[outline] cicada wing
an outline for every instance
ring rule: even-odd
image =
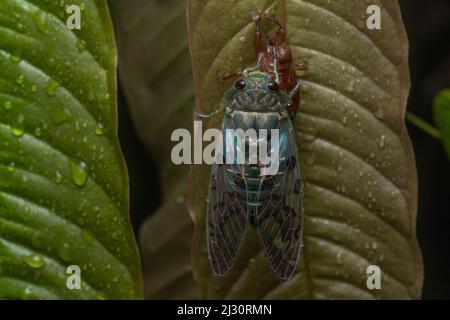
[[[239,253],[246,231],[248,215],[245,192],[245,177],[243,166],[236,164],[216,164],[213,165],[211,174],[207,213],[207,230],[209,259],[215,275],[218,276],[224,276],[233,266]],[[227,137],[231,140],[235,137]],[[225,128],[230,127],[229,123]]]
[[[286,119],[280,129],[279,157],[280,165],[278,173],[270,177],[262,177],[260,191],[260,197],[261,205],[256,214],[256,222],[258,234],[266,257],[272,270],[280,279],[285,280],[291,278],[294,273],[299,257],[302,244],[303,218],[303,196],[301,176],[296,143],[295,140],[295,133],[290,119]]]

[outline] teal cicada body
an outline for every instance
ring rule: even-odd
[[[223,160],[213,164],[210,180],[207,211],[207,230],[209,259],[216,276],[223,276],[232,268],[238,256],[248,226],[255,228],[269,265],[275,275],[284,280],[291,278],[298,260],[302,244],[303,197],[299,163],[294,131],[292,121],[286,109],[291,100],[292,95],[282,91],[269,74],[249,69],[243,75],[225,95],[227,103],[222,124],[222,135],[224,139]],[[271,160],[263,162],[255,158],[253,153],[257,148],[259,153],[262,146],[266,146]],[[238,159],[241,150],[245,153],[245,160]],[[256,135],[238,133],[258,131]],[[262,128],[268,133],[264,136],[260,133]],[[269,172],[268,167],[277,169]],[[242,136],[242,144],[237,143]]]

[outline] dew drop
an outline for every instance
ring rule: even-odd
[[[59,87],[59,85],[56,81],[52,80],[51,80],[47,87],[47,89],[46,91],[49,96],[52,97],[56,95],[56,92]]]
[[[31,287],[27,286],[23,291],[25,296],[29,297],[33,295],[33,291]]]
[[[45,33],[46,31],[46,24],[47,20],[46,17],[46,13],[42,11],[38,11],[37,13],[33,15],[34,21],[38,30],[42,33]]]
[[[348,120],[346,116],[344,116],[342,120],[342,122],[345,126],[347,124]]]
[[[35,136],[37,137],[41,137],[42,135],[42,129],[40,128],[36,128],[34,132]]]
[[[375,114],[376,118],[379,118],[377,119],[383,120],[385,115],[384,109],[383,108],[379,108],[376,112]]]
[[[12,162],[7,168],[9,172],[14,173],[16,170],[16,166],[14,162]]]
[[[336,256],[336,264],[338,265],[342,265],[342,253],[338,253]]]
[[[14,118],[11,124],[11,130],[13,135],[17,137],[22,137],[24,134],[24,127],[25,117],[21,114],[20,114],[15,118]]]
[[[24,76],[22,75],[21,75],[16,79],[16,83],[19,84],[23,84],[25,80]]]
[[[317,139],[318,135],[318,131],[313,127],[304,127],[303,130],[302,135],[304,139],[307,143],[311,143],[313,142]]]
[[[82,236],[85,242],[89,245],[90,245],[94,244],[94,240],[95,241],[93,237],[88,233],[84,231],[82,232]]]
[[[10,57],[10,61],[14,63],[20,63],[22,60],[23,59],[19,56],[15,55],[11,55]]]
[[[372,244],[372,248],[373,250],[377,250],[378,248],[378,243],[377,242],[373,242]]]
[[[61,109],[59,109],[55,108],[54,112],[51,114],[52,122],[56,125],[58,126],[62,124],[71,120],[72,116],[69,110],[65,108]]]
[[[383,134],[380,138],[379,145],[380,149],[383,149],[385,145],[386,140],[386,136],[384,135]]]
[[[84,40],[80,39],[77,43],[77,46],[80,52],[83,52],[86,48],[86,42]]]
[[[23,261],[30,267],[35,269],[39,269],[45,267],[46,264],[44,259],[42,255],[38,254],[30,254],[32,255],[23,256]]]
[[[86,185],[88,177],[87,169],[87,164],[83,162],[82,161],[77,163],[73,161],[70,161],[70,165],[72,176],[73,181],[76,185],[80,187],[84,187]]]
[[[62,174],[58,171],[56,171],[55,176],[55,183],[57,184],[61,184],[63,180],[63,178]]]
[[[99,136],[101,136],[105,134],[105,132],[104,128],[102,124],[98,124],[98,125],[95,130],[95,133]]]
[[[353,80],[345,87],[345,91],[349,92],[351,92],[349,93],[354,92],[354,82]]]
[[[11,101],[6,101],[4,104],[4,109],[9,110],[10,110],[14,107],[13,106]]]

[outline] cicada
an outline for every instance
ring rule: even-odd
[[[255,229],[269,266],[275,275],[284,280],[292,277],[301,251],[303,215],[303,198],[302,183],[294,129],[287,107],[291,102],[296,89],[289,93],[281,90],[279,85],[269,73],[262,72],[256,68],[244,70],[241,78],[237,80],[232,88],[225,93],[225,106],[219,110],[224,114],[221,131],[225,144],[221,155],[229,161],[217,161],[213,164],[210,179],[207,210],[207,238],[209,258],[215,276],[224,276],[235,264],[248,227]],[[272,163],[258,161],[254,163],[250,162],[252,146],[264,140],[272,159],[276,159],[278,171],[268,174],[267,169]],[[239,129],[244,130],[253,129],[258,132],[256,139],[245,138],[245,162],[239,161],[237,151],[230,156],[230,145],[235,146]],[[261,128],[271,132],[264,137],[259,134]],[[278,143],[274,143],[274,129],[277,134]]]

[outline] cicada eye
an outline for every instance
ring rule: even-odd
[[[275,92],[278,91],[279,91],[280,88],[279,87],[278,83],[272,80],[273,81],[270,81],[268,85],[268,89]]]
[[[235,87],[237,90],[241,90],[245,88],[246,87],[246,83],[245,80],[241,79],[239,80],[235,83]]]

